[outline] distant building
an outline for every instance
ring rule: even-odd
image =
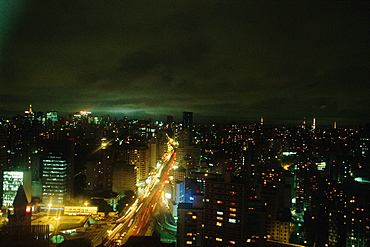
[[[182,123],[183,130],[184,129],[186,129],[192,131],[193,129],[193,112],[183,112]]]
[[[7,155],[6,151],[7,147],[7,132],[5,127],[1,126],[0,127],[0,170],[6,169],[7,159]]]
[[[200,169],[200,160],[201,152],[199,147],[195,146],[179,146],[176,150],[177,154],[177,158],[178,166],[181,167],[185,168],[187,172],[187,176],[192,172],[198,172]]]
[[[52,111],[48,111],[46,114],[46,119],[49,123],[49,121],[53,123],[58,121],[58,112],[54,110]]]

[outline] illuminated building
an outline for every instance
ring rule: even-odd
[[[130,146],[126,148],[126,153],[124,156],[125,160],[128,161],[128,164],[135,167],[136,171],[137,183],[143,182],[144,181],[148,178],[149,170],[149,151],[148,147],[144,146]]]
[[[260,200],[256,199],[256,197],[245,183],[241,180],[231,177],[231,170],[224,173],[224,180],[206,180],[205,192],[204,223],[204,233],[203,246],[265,246],[266,228],[266,212]]]
[[[40,148],[42,156],[41,160],[42,174],[42,202],[46,204],[62,205],[70,202],[73,197],[74,182],[73,177],[74,171],[74,157],[75,146],[73,141],[69,140],[43,140],[40,144]]]
[[[111,145],[94,153],[87,162],[87,190],[111,190],[119,194],[123,194],[127,190],[137,191],[137,185],[144,182],[148,178],[149,170],[149,148],[146,146],[142,146],[127,144],[128,145],[123,144],[121,145]]]
[[[302,129],[305,129],[306,127],[306,120],[305,117],[301,126]]]
[[[64,205],[67,199],[69,178],[69,165],[65,159],[63,159],[61,155],[55,155],[51,154],[43,159],[43,172],[42,195],[42,199],[43,203],[47,204],[58,205]]]
[[[54,110],[52,111],[48,111],[46,114],[46,118],[48,122],[52,122],[53,123],[58,121],[58,112]]]
[[[15,198],[20,186],[23,186],[27,196],[27,197],[30,202],[31,196],[31,175],[29,171],[3,171],[3,182],[2,186],[3,192],[3,196],[2,207],[12,207]]]
[[[311,127],[313,131],[314,130],[316,129],[316,120],[317,119],[313,118],[313,122]]]
[[[363,184],[347,179],[340,184],[330,185],[325,192],[327,201],[326,206],[327,220],[328,224],[327,233],[328,238],[327,240],[328,246],[351,246],[362,247],[369,246],[370,240],[370,207],[368,198],[370,197],[369,186],[365,183]]]
[[[74,113],[73,117],[74,121],[79,122],[85,123],[89,123],[93,122],[94,118],[93,120],[92,113],[88,111],[82,111]]]
[[[201,247],[203,238],[203,230],[202,226],[204,211],[203,207],[203,203],[179,203],[177,211],[178,218],[177,225],[177,247],[194,246]]]
[[[0,236],[0,246],[17,247],[17,246],[32,247],[34,246],[45,247],[49,246],[49,225],[31,225],[32,207],[30,207],[27,197],[22,185],[20,185],[13,203],[14,209],[10,215],[8,215],[9,221],[9,225],[1,227]]]
[[[113,176],[113,181],[112,188],[113,186],[113,191],[118,193],[123,194],[124,190],[130,190],[137,191],[137,186],[141,183],[145,183],[145,181],[148,177],[149,171],[149,151],[148,147],[144,146],[132,145],[128,145],[116,146],[112,148],[111,159],[112,168]]]
[[[291,189],[287,185],[282,182],[278,183],[268,183],[261,188],[260,196],[261,200],[265,205],[266,210],[268,215],[267,224],[267,233],[270,237],[271,240],[279,241],[280,242],[289,243],[290,237],[292,231],[290,221],[291,223],[290,204],[290,199]]]
[[[186,169],[188,176],[191,172],[195,172],[199,171],[200,167],[200,157],[201,151],[200,153],[200,148],[196,146],[180,146],[176,149],[177,153],[177,158],[178,166]]]
[[[25,118],[27,118],[31,121],[34,120],[34,115],[35,115],[32,109],[32,105],[30,103],[29,110],[27,110],[23,113],[25,113]]]
[[[149,123],[144,123],[142,124],[141,124],[137,131],[139,135],[148,139],[153,138],[155,135],[156,127]]]

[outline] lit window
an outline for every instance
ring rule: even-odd
[[[188,212],[187,214],[192,215],[193,213],[192,212]]]
[[[230,208],[228,209],[232,212],[236,212],[236,208]]]
[[[217,217],[217,220],[223,220],[223,217]]]
[[[230,205],[235,206],[237,204],[232,202],[231,201]]]
[[[218,204],[222,204],[222,201],[217,201]]]
[[[216,226],[222,226],[222,223],[220,222],[216,222]]]
[[[197,216],[192,216],[192,219],[197,219]]]
[[[188,245],[192,244],[192,241],[187,241],[186,244],[190,244]]]
[[[231,218],[232,217],[236,217],[236,214],[230,213]]]
[[[236,244],[236,242],[234,241],[229,241],[230,244]]]
[[[192,233],[187,233],[187,236],[192,236]]]
[[[222,239],[220,238],[216,238],[216,241],[221,242],[222,242]]]
[[[223,212],[219,211],[217,211],[217,215],[223,215]]]
[[[230,218],[229,221],[231,223],[236,223],[236,219],[234,219]]]

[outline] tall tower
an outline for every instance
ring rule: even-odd
[[[304,117],[303,122],[301,127],[303,128],[301,129],[304,129],[306,128],[306,119]]]
[[[183,116],[182,121],[183,129],[186,129],[192,131],[193,127],[193,112],[183,112]]]
[[[183,112],[182,125],[182,135],[187,137],[185,141],[186,145],[192,145],[193,143],[193,113],[191,112]]]
[[[32,109],[32,104],[29,105],[29,110],[27,110],[23,113],[25,113],[25,117],[32,121],[33,119],[34,121],[34,113]]]
[[[316,128],[316,122],[315,118],[313,118],[312,129],[313,130],[317,129]]]
[[[7,131],[4,126],[0,126],[0,170],[2,170],[6,169],[7,161],[7,151],[6,153],[7,147],[6,149],[7,143]]]
[[[32,114],[33,114],[32,105],[33,104],[30,104],[29,109],[29,113]]]

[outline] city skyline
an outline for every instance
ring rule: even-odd
[[[165,119],[165,115],[174,115],[179,118],[183,111],[194,112],[194,120],[198,122],[223,122],[234,121],[242,123],[257,122],[263,115],[267,124],[299,124],[306,118],[307,124],[315,117],[319,125],[358,126],[370,122],[368,41],[369,3],[365,2],[318,3],[306,2],[241,2],[213,1],[170,3],[164,1],[132,3],[121,1],[112,1],[108,4],[102,2],[78,1],[51,2],[20,0],[10,3],[2,2],[4,9],[1,25],[0,58],[3,89],[0,93],[0,117],[11,117],[26,110],[29,104],[33,105],[35,111],[57,110],[62,116],[85,109],[96,115],[108,114],[119,117]]]
[[[133,119],[117,120],[107,116],[100,118],[89,112],[82,111],[65,118],[59,117],[56,111],[43,113],[31,109],[7,121],[0,121],[0,191],[1,214],[0,221],[0,245],[25,246],[51,246],[60,243],[83,246],[74,241],[85,242],[87,246],[129,246],[138,241],[149,243],[154,246],[256,246],[260,247],[287,246],[368,246],[370,233],[369,197],[370,193],[369,126],[356,128],[321,128],[317,121],[300,126],[270,126],[263,119],[253,124],[224,124],[194,123],[193,112],[183,112],[181,122],[174,122],[174,116],[167,116],[167,122]],[[34,237],[40,234],[46,237]]]
[[[142,121],[151,121],[157,124],[168,122],[183,124],[184,118],[184,114],[189,114],[193,115],[193,112],[189,112],[183,111],[176,114],[172,114],[157,116],[153,119],[151,116],[119,115],[111,115],[108,113],[99,113],[83,110],[75,112],[62,112],[62,115],[57,109],[44,111],[42,109],[38,110],[34,110],[33,105],[30,104],[28,109],[14,114],[8,117],[0,116],[3,121],[7,122],[19,117],[24,117],[32,115],[32,120],[43,124],[48,121],[56,122],[57,121],[63,121],[69,118],[84,117],[91,118],[91,122],[97,123],[104,119],[108,118],[111,119],[135,121],[139,120]],[[240,125],[248,125],[259,124],[273,126],[284,126],[289,127],[296,126],[309,129],[324,128],[356,128],[358,127],[362,128],[368,126],[370,123],[349,125],[342,122],[336,122],[338,121],[331,122],[326,119],[318,119],[316,118],[308,119],[304,117],[300,119],[291,119],[287,122],[283,120],[281,121],[276,121],[270,119],[266,120],[264,116],[261,116],[257,119],[249,119],[249,121],[242,121],[236,122],[231,119],[220,119],[213,121],[209,121],[201,116],[196,116],[194,124],[225,124],[234,123]],[[316,124],[317,120],[320,121],[318,125]],[[182,113],[182,119],[180,118]]]

